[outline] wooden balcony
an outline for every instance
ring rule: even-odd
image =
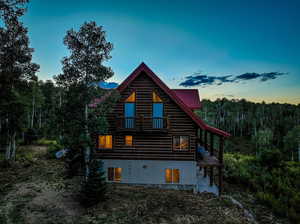
[[[161,133],[167,133],[170,127],[170,120],[168,116],[166,117],[148,117],[141,115],[137,117],[116,117],[116,132],[128,132],[126,133],[135,132],[140,132],[144,134]]]

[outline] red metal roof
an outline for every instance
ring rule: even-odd
[[[142,62],[127,78],[123,81],[117,89],[120,93],[124,91],[130,84],[134,79],[135,79],[143,72],[151,78],[161,89],[165,91],[165,92],[182,110],[202,129],[225,137],[229,137],[231,135],[230,134],[217,128],[211,127],[203,122],[198,115],[196,115],[183,101],[180,97],[178,97],[176,93],[170,89],[169,88],[165,83],[161,81],[157,75],[144,63]]]
[[[178,97],[184,102],[186,106],[193,110],[202,108],[201,107],[201,105],[199,96],[198,89],[172,89],[172,90],[176,95]]]

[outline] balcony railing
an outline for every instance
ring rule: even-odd
[[[117,131],[144,131],[142,132],[149,131],[165,131],[169,129],[170,127],[170,121],[168,116],[166,117],[152,117],[142,116],[143,115],[136,117],[116,117],[116,127]]]

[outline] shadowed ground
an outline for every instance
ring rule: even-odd
[[[251,223],[242,209],[235,205],[227,198],[218,198],[210,194],[201,194],[195,195],[191,192],[186,191],[166,190],[150,188],[136,187],[125,185],[109,185],[107,197],[106,201],[93,208],[87,209],[82,208],[78,202],[78,191],[80,187],[80,178],[66,179],[64,176],[64,167],[62,161],[51,159],[47,159],[46,154],[47,151],[45,147],[32,146],[18,149],[17,163],[11,168],[1,167],[0,174],[0,224],[12,223],[16,224],[21,223],[39,224],[62,223],[66,224],[71,223],[189,223],[201,223],[228,224]],[[269,222],[265,219],[258,223],[280,223],[273,220]]]

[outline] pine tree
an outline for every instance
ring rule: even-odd
[[[100,202],[100,201],[105,199],[106,186],[105,173],[103,170],[103,162],[100,160],[93,159],[90,164],[88,175],[88,179],[82,184],[82,188],[80,193],[81,204],[86,207],[89,207],[95,205]]]

